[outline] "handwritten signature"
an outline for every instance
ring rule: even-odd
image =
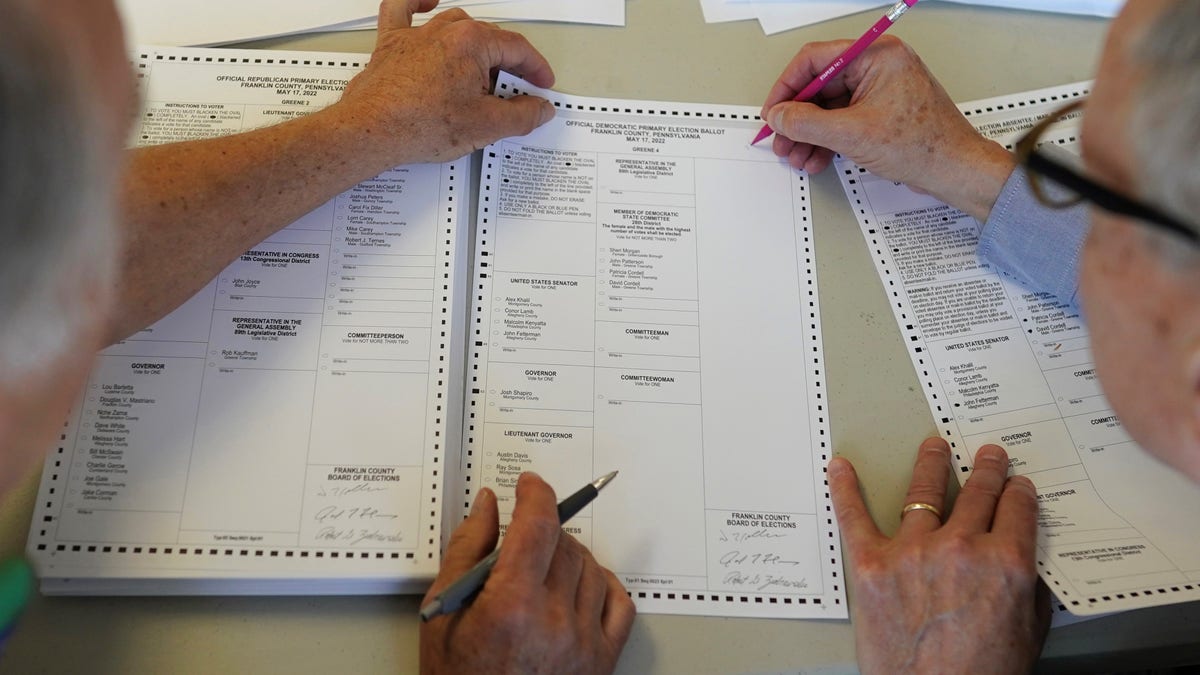
[[[799,561],[785,559],[778,555],[773,553],[743,553],[737,549],[726,553],[719,558],[719,564],[724,567],[747,565],[800,565]]]
[[[324,526],[316,533],[315,539],[319,541],[341,542],[353,546],[364,542],[381,543],[400,543],[404,541],[404,536],[402,532],[383,532],[378,529],[354,528],[341,528],[333,526]]]
[[[754,539],[763,538],[767,539],[782,538],[788,535],[782,533],[762,528],[746,532],[742,532],[736,531],[728,533],[723,529],[719,531],[719,541],[724,542],[732,540],[739,543]]]
[[[373,507],[342,507],[334,505],[330,505],[322,508],[314,514],[314,520],[323,523],[327,521],[356,520],[369,520],[382,519],[393,520],[399,518],[397,514],[383,512]]]
[[[795,579],[777,575],[761,573],[747,574],[736,570],[727,573],[723,580],[725,584],[737,586],[751,586],[760,591],[770,588],[780,587],[790,589],[806,589],[808,586],[806,578]]]
[[[327,488],[324,486],[318,486],[317,493],[318,497],[332,496],[337,497],[346,496],[354,494],[364,494],[384,491],[387,488],[367,483],[358,483],[350,487],[338,486],[334,486]]]

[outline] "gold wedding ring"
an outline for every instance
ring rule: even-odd
[[[905,505],[902,510],[901,517],[912,511],[919,510],[924,510],[930,512],[937,517],[940,521],[942,517],[941,510],[931,504],[920,502],[914,502]]]

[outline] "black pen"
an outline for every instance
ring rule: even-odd
[[[494,551],[474,566],[462,576],[440,593],[424,607],[419,610],[422,621],[427,621],[440,615],[456,611],[465,605],[481,590],[497,560],[500,552],[499,546]],[[618,472],[613,471],[588,484],[559,503],[557,509],[560,524],[565,523],[594,499],[602,488],[614,478]]]

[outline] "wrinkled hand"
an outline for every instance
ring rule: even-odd
[[[437,617],[421,626],[421,669],[423,673],[611,673],[628,636],[635,614],[633,603],[613,573],[600,566],[586,548],[559,527],[554,490],[533,473],[522,474],[516,489],[517,502],[498,560],[486,584],[473,603],[453,614]],[[497,498],[486,488],[478,494],[468,517],[453,533],[439,575],[425,597],[423,605],[494,549],[498,536]]]
[[[827,168],[837,151],[879,176],[904,183],[916,190],[928,193],[984,221],[1016,162],[1003,147],[976,132],[914,51],[896,37],[883,36],[833,78],[811,102],[791,102],[793,97],[852,44],[848,41],[808,43],[799,51],[771,89],[762,110],[763,117],[776,133],[772,150],[795,168],[817,173]]]
[[[1034,485],[1023,476],[1006,477],[1009,460],[1001,447],[987,444],[977,452],[973,473],[959,494],[952,514],[943,523],[930,511],[914,510],[903,516],[899,530],[891,540],[879,532],[864,505],[853,466],[844,458],[834,458],[828,472],[832,498],[844,539],[853,587],[852,612],[859,666],[863,673],[1027,673],[1033,668],[1049,626],[1049,591],[1039,583],[1035,568],[1037,505]],[[949,448],[942,439],[930,438],[921,445],[905,503],[924,502],[944,511],[949,473]]]
[[[377,45],[366,68],[347,85],[342,98],[330,111],[345,116],[344,121],[371,140],[369,150],[385,158],[382,167],[417,162],[439,162],[457,158],[504,137],[526,134],[555,115],[553,106],[541,98],[523,96],[502,100],[489,94],[495,70],[504,69],[542,87],[552,87],[555,78],[547,61],[523,36],[471,18],[460,8],[438,14],[421,27],[411,28],[412,13],[434,9],[437,0],[384,0],[380,6]]]

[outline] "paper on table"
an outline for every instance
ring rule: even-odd
[[[772,34],[845,16],[862,12],[872,8],[881,8],[887,5],[876,0],[701,0],[701,9],[707,23],[714,23],[754,19],[758,20],[765,33]]]
[[[1116,16],[1125,0],[1055,0],[1051,1],[1043,0],[946,0],[953,2],[968,4],[1046,12],[1082,14],[1110,17]]]
[[[127,44],[186,45],[213,45],[317,30],[338,24],[369,19],[373,26],[378,9],[378,0],[346,0],[342,2],[327,2],[286,0],[209,0],[202,2],[194,0],[118,0],[117,4],[125,27]]]
[[[378,7],[378,0],[348,0],[336,3],[288,0],[210,0],[206,2],[191,0],[117,0],[128,44],[167,45],[215,45],[306,32],[375,29]],[[454,0],[442,2],[434,13],[414,15],[414,25],[421,25],[436,13],[460,6],[476,18],[491,20],[538,20],[613,25],[625,25],[625,0]]]
[[[1037,485],[1039,502],[1038,571],[1069,611],[1086,615],[1200,599],[1200,538],[1195,537],[1195,513],[1200,512],[1200,488],[1142,451],[1129,437],[1104,397],[1092,361],[1087,328],[1078,310],[1047,293],[1027,289],[976,257],[980,223],[939,201],[872,175],[841,156],[835,166],[852,204],[940,432],[952,445],[957,476],[966,477],[976,448],[991,442],[1007,447],[1013,472],[1027,476]],[[1087,82],[964,104],[959,106],[982,133],[1006,145],[1063,102],[1087,95]],[[1077,118],[1048,131],[1046,139],[1070,150],[1076,141]]]
[[[755,7],[749,2],[732,3],[727,0],[701,0],[701,9],[706,23],[717,23],[752,19],[756,18]]]
[[[757,0],[752,3],[755,8],[759,23],[766,35],[771,35],[798,27],[812,24],[885,6],[876,0],[804,0],[800,2],[764,2]],[[863,28],[870,26],[866,24]]]
[[[838,538],[823,480],[830,447],[807,178],[748,140],[762,123],[753,107],[584,98],[538,90],[503,73],[496,89],[503,95],[532,92],[555,103],[559,115],[527,136],[503,140],[483,150],[477,238],[464,462],[469,474],[463,504],[482,485],[496,491],[503,521],[513,509],[515,480],[522,470],[536,470],[557,486],[585,482],[592,474],[619,469],[620,478],[566,526],[627,586],[640,610],[661,613],[833,618],[846,617]]]
[[[757,19],[766,34],[772,34],[840,17],[886,6],[875,0],[701,0],[701,7],[706,23],[714,23],[752,19]]]
[[[473,2],[462,6],[472,17],[492,21],[508,20],[517,21],[550,21],[620,26],[625,24],[625,0],[504,0],[499,2]],[[457,4],[442,6],[430,13],[414,16],[414,25],[423,24],[438,13],[452,8]]]
[[[883,8],[891,5],[876,0],[839,2],[818,0],[701,0],[701,6],[706,22],[713,23],[757,18],[766,34],[772,34],[876,8]],[[1047,12],[1085,14],[1110,17],[1116,15],[1124,0],[1062,0],[1058,2],[1047,2],[1039,0],[947,0],[959,3]]]

